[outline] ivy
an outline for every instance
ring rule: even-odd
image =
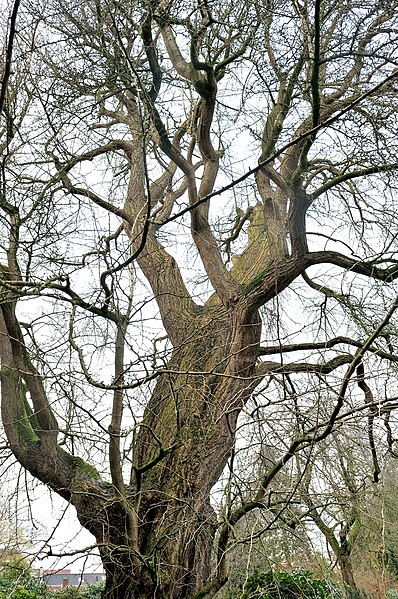
[[[0,599],[49,599],[49,594],[46,585],[31,575],[29,569],[19,562],[18,565],[11,564],[5,567],[0,573]]]
[[[244,592],[240,595],[241,599],[343,599],[343,588],[324,579],[318,579],[314,578],[312,573],[303,569],[296,569],[291,572],[279,571],[275,572],[271,570],[265,573],[257,572],[252,574],[244,586]]]

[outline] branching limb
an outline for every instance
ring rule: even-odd
[[[265,494],[271,482],[282,469],[301,448],[310,446],[326,438],[332,431],[341,411],[344,401],[349,382],[355,372],[357,367],[361,362],[364,354],[387,325],[398,308],[398,297],[380,324],[368,338],[351,361],[340,387],[338,398],[335,406],[323,431],[319,433],[319,425],[317,425],[314,431],[309,430],[303,434],[296,437],[291,443],[287,451],[273,466],[265,475],[257,492],[253,500],[244,503],[231,513],[226,523],[222,526],[219,539],[218,552],[220,564],[225,559],[230,533],[239,520],[254,509],[264,507]]]
[[[381,471],[378,460],[374,437],[374,420],[378,410],[373,406],[369,411],[368,420],[368,438],[372,456],[373,466],[373,479],[375,483],[379,482],[379,476]],[[359,388],[364,392],[365,398],[365,404],[374,406],[374,400],[372,391],[365,381],[365,375],[363,363],[361,361],[357,367],[357,383]]]
[[[377,165],[364,169],[360,169],[353,171],[345,173],[330,180],[315,191],[310,194],[311,201],[313,201],[319,197],[324,193],[329,190],[344,182],[363,177],[369,175],[386,172],[392,172],[398,169],[398,163],[393,163],[389,164],[385,164]]]
[[[330,115],[322,115],[321,121],[317,127],[298,132],[296,137],[273,152],[271,156],[263,161],[261,161],[255,166],[249,169],[242,175],[234,179],[224,186],[211,192],[206,196],[197,200],[194,206],[189,206],[168,217],[163,224],[177,220],[190,211],[196,206],[206,202],[212,198],[222,194],[238,185],[260,170],[265,166],[272,163],[278,157],[286,153],[286,151],[300,143],[308,136],[316,133],[322,129],[331,125],[337,121],[359,104],[398,78],[398,69],[386,77],[379,83],[370,89],[355,98],[351,98],[344,106],[336,107],[336,111]]]
[[[120,439],[123,410],[123,389],[122,389],[124,374],[124,356],[126,325],[126,320],[121,317],[117,325],[117,330],[115,342],[114,375],[114,384],[112,412],[111,422],[109,428],[109,433],[110,437],[109,444],[109,461],[112,483],[121,496],[125,496],[126,491],[123,479],[120,448]]]
[[[359,261],[338,252],[326,251],[310,252],[305,256],[306,268],[313,265],[329,263],[342,268],[347,271],[351,271],[368,277],[387,282],[390,282],[394,280],[398,277],[398,265],[395,264],[388,268],[383,269],[376,266],[374,261]]]
[[[282,349],[280,346],[260,347],[258,353],[259,356],[273,355],[282,353],[284,354],[299,351],[319,351],[327,349],[331,349],[337,345],[347,345],[359,348],[363,347],[363,340],[357,340],[347,337],[340,336],[328,340],[324,342],[302,343],[284,345]],[[378,356],[391,361],[394,362],[398,360],[398,356],[395,356],[393,353],[385,352],[375,347],[369,347],[368,351]]]
[[[35,415],[40,426],[43,436],[45,436],[50,447],[54,450],[58,432],[58,423],[52,411],[46,395],[40,374],[34,367],[30,359],[28,351],[25,344],[21,329],[16,317],[14,305],[10,302],[5,301],[1,304],[2,316],[5,328],[3,335],[7,335],[12,352],[12,361],[16,370],[24,381],[28,390],[33,404]],[[3,342],[7,344],[6,338]]]
[[[6,98],[7,90],[9,79],[11,73],[11,69],[13,49],[15,39],[16,31],[16,24],[18,12],[20,5],[20,0],[14,0],[13,8],[10,19],[10,27],[8,39],[7,44],[5,62],[4,69],[0,91],[0,114],[3,113],[4,106]]]
[[[277,364],[273,362],[260,362],[257,367],[255,372],[255,376],[261,378],[267,374],[271,373],[276,374],[312,373],[324,375],[329,374],[339,367],[352,362],[353,356],[349,354],[344,354],[331,359],[323,364],[313,364],[305,362],[301,363]]]

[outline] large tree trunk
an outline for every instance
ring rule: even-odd
[[[106,574],[105,599],[186,599],[200,591],[210,580],[213,543],[216,530],[214,511],[210,504],[210,492],[226,465],[233,445],[237,418],[242,407],[252,391],[256,380],[253,376],[260,331],[258,314],[255,310],[250,317],[242,310],[235,308],[227,310],[218,304],[209,306],[196,317],[186,342],[175,349],[168,365],[167,372],[160,377],[146,408],[143,421],[134,448],[134,465],[135,481],[128,488],[128,495],[123,498],[109,485],[85,477],[85,483],[75,484],[71,499],[76,508],[80,522],[96,536]]]
[[[264,374],[255,375],[261,329],[258,307],[286,287],[304,268],[302,257],[285,257],[285,248],[272,243],[270,232],[275,232],[270,224],[268,235],[256,221],[264,219],[262,207],[258,205],[252,219],[257,233],[250,243],[249,250],[238,258],[230,275],[230,288],[221,286],[222,301],[216,292],[203,307],[197,307],[189,297],[173,260],[150,235],[139,257],[140,266],[147,274],[160,308],[165,328],[174,348],[168,364],[159,377],[149,401],[132,448],[132,476],[128,484],[124,483],[120,466],[110,458],[112,484],[101,480],[95,469],[58,448],[56,440],[58,427],[43,388],[36,389],[35,385],[40,378],[31,363],[15,313],[3,305],[5,328],[2,357],[9,366],[10,375],[4,395],[3,418],[12,449],[19,460],[33,475],[52,487],[75,506],[79,520],[96,538],[107,577],[104,599],[188,599],[203,589],[211,578],[212,552],[215,533],[215,515],[210,503],[210,493],[225,468],[233,446],[237,420],[241,409]],[[17,432],[15,424],[21,420],[20,408],[26,404],[21,396],[22,380],[28,385],[34,413],[42,419],[35,438],[33,418],[27,412],[22,419],[28,431]],[[110,427],[110,450],[121,430]],[[57,463],[57,476],[48,474],[53,463]],[[216,584],[222,584],[225,574],[220,570]],[[123,361],[118,353],[117,360],[123,373]],[[245,274],[245,264],[250,265],[249,275]],[[116,369],[115,380],[120,379]]]
[[[232,449],[238,413],[253,389],[253,375],[260,333],[259,318],[256,312],[249,319],[243,311],[235,309],[228,311],[218,305],[209,307],[193,321],[187,341],[175,350],[168,366],[169,374],[165,374],[159,381],[147,406],[135,449],[135,460],[137,492],[141,494],[139,513],[139,550],[142,555],[152,555],[156,563],[156,572],[159,597],[185,598],[200,590],[209,579],[215,518],[210,502],[210,492],[222,473]],[[160,456],[160,452],[174,445],[175,449],[145,472],[147,465]]]

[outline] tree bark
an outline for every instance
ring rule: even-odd
[[[347,585],[346,593],[348,598],[350,598],[353,592],[357,591],[357,588],[354,576],[351,558],[350,554],[341,553],[338,557],[338,561],[340,569],[343,582]]]
[[[349,599],[357,590],[356,582],[355,581],[351,557],[352,545],[349,539],[349,534],[355,523],[355,518],[353,518],[349,524],[340,531],[340,548],[337,554],[338,561],[343,581],[347,585],[346,594]]]
[[[135,471],[137,491],[140,495],[139,519],[142,523],[139,532],[139,548],[142,555],[155,555],[157,564],[157,575],[161,579],[162,597],[185,598],[200,590],[209,579],[211,551],[215,532],[215,516],[210,504],[210,492],[222,473],[233,447],[236,422],[239,412],[253,389],[253,375],[260,336],[259,318],[256,311],[249,319],[243,311],[235,309],[227,310],[218,305],[210,306],[192,323],[191,338],[175,350],[169,365],[170,374],[165,374],[159,381],[147,406],[135,449]],[[144,472],[146,466],[154,461],[161,450],[155,437],[165,449],[176,443],[176,448],[151,468]]]

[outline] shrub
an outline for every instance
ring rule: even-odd
[[[343,595],[343,589],[340,585],[336,585],[324,579],[315,579],[311,572],[302,569],[298,569],[291,572],[277,571],[276,572],[270,571],[263,573],[256,572],[249,578],[244,586],[244,591],[240,598],[244,599],[342,599]]]
[[[28,568],[19,562],[18,564],[11,564],[4,568],[0,573],[0,599],[48,599],[49,596],[46,585],[32,576]]]
[[[104,583],[102,581],[101,583],[82,588],[71,587],[67,587],[64,589],[51,592],[51,599],[101,599],[101,595],[104,587]]]

